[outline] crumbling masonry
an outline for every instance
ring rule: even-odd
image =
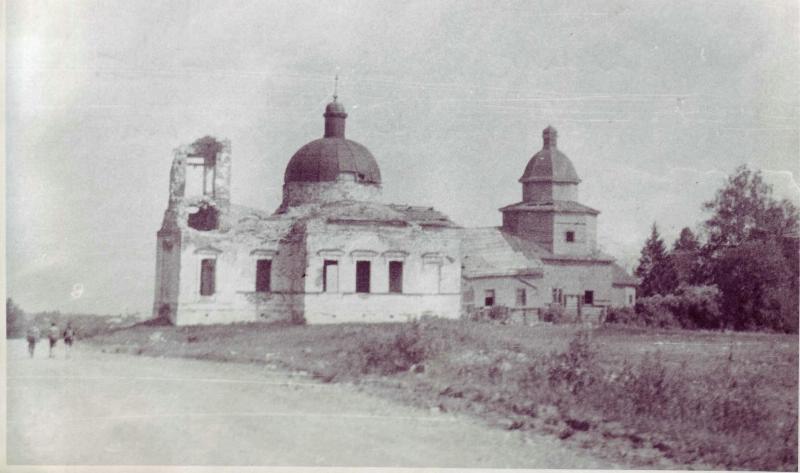
[[[623,306],[634,302],[630,292],[635,283],[606,256],[595,249],[595,222],[598,212],[577,202],[577,176],[569,159],[557,150],[555,129],[544,130],[545,148],[532,158],[523,176],[523,202],[503,208],[503,227],[463,229],[434,208],[381,203],[381,174],[376,160],[365,146],[345,138],[346,111],[336,99],[326,107],[323,137],[309,142],[292,156],[285,171],[282,201],[274,213],[231,204],[231,149],[229,141],[205,137],[175,151],[170,174],[169,201],[157,239],[156,278],[153,315],[179,325],[264,320],[315,323],[403,321],[428,315],[450,318],[499,304],[523,314],[534,314],[554,303],[587,313],[597,313],[616,301]]]

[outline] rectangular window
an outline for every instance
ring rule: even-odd
[[[567,231],[565,237],[567,242],[574,242],[575,240],[575,232],[573,231]]]
[[[630,295],[628,297],[628,301],[632,306],[633,302],[633,297],[634,296]]]
[[[516,305],[519,306],[523,306],[527,305],[526,289],[524,288],[517,288],[516,293]]]
[[[561,289],[557,288],[553,288],[555,289],[552,289],[552,301],[553,303],[562,304],[562,298],[563,294]]]
[[[584,304],[591,305],[593,305],[593,297],[594,295],[593,291],[587,290],[584,294]]]
[[[201,274],[200,295],[205,296],[213,295],[215,291],[215,259],[203,259],[201,262]]]
[[[334,260],[324,260],[323,271],[323,292],[336,293],[339,291],[338,281],[339,277],[338,266],[338,261]]]
[[[486,290],[485,293],[484,305],[487,307],[493,306],[495,302],[495,291],[493,290]]]
[[[389,264],[389,292],[394,293],[402,293],[403,279],[403,263],[399,261],[390,261]]]
[[[361,293],[370,293],[370,277],[371,273],[370,268],[370,261],[356,261],[356,292]]]
[[[256,292],[271,292],[271,260],[267,259],[260,259],[257,261],[256,276]]]

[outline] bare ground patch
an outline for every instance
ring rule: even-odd
[[[155,356],[175,356],[222,361],[269,364],[309,374],[325,382],[352,382],[369,391],[429,409],[473,414],[503,429],[543,432],[616,461],[649,468],[685,467],[766,470],[797,470],[797,400],[798,344],[796,336],[755,333],[694,332],[606,327],[586,332],[575,326],[508,326],[459,321],[432,320],[414,324],[303,326],[280,324],[242,324],[196,327],[136,327],[93,338],[89,342],[104,350]]]

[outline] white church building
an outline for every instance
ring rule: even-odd
[[[207,137],[175,150],[170,176],[169,201],[157,239],[156,274],[153,314],[177,325],[286,320],[302,323],[380,322],[403,321],[427,315],[455,319],[477,308],[500,305],[532,314],[553,303],[574,311],[600,311],[611,305],[629,305],[636,281],[614,264],[612,258],[596,250],[596,210],[578,203],[578,178],[570,161],[556,148],[556,130],[545,129],[543,149],[532,158],[521,178],[523,201],[503,208],[503,226],[493,228],[464,229],[433,208],[381,203],[381,173],[376,159],[366,147],[345,137],[346,111],[336,97],[324,110],[324,136],[304,145],[289,159],[284,176],[283,199],[274,213],[231,203],[230,175],[232,162],[230,143]]]

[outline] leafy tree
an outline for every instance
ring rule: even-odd
[[[749,330],[766,328],[783,331],[796,331],[797,306],[788,293],[790,270],[778,244],[773,240],[750,240],[737,245],[724,248],[716,256],[714,267],[714,279],[722,294],[722,306],[726,327],[738,330]]]
[[[785,331],[797,331],[798,289],[798,211],[789,201],[773,199],[771,186],[765,183],[759,171],[752,171],[745,166],[738,167],[712,200],[703,205],[711,214],[704,224],[709,237],[703,250],[709,259],[710,279],[721,291],[723,314],[726,326],[736,329],[751,329],[766,328]]]
[[[7,298],[6,305],[6,332],[7,338],[12,338],[21,335],[22,326],[24,323],[24,312],[15,304],[11,298]]]
[[[704,225],[708,233],[708,248],[713,252],[754,239],[759,239],[797,235],[798,217],[797,209],[787,200],[778,201],[773,198],[771,186],[764,182],[760,171],[752,171],[744,165],[737,168],[722,188],[718,190],[714,199],[703,204],[705,210],[713,213]]]
[[[639,264],[635,271],[635,275],[641,279],[640,290],[640,295],[645,297],[657,294],[667,294],[672,292],[678,285],[677,276],[671,260],[667,252],[665,245],[658,232],[657,225],[653,223],[650,236],[642,249]]]

